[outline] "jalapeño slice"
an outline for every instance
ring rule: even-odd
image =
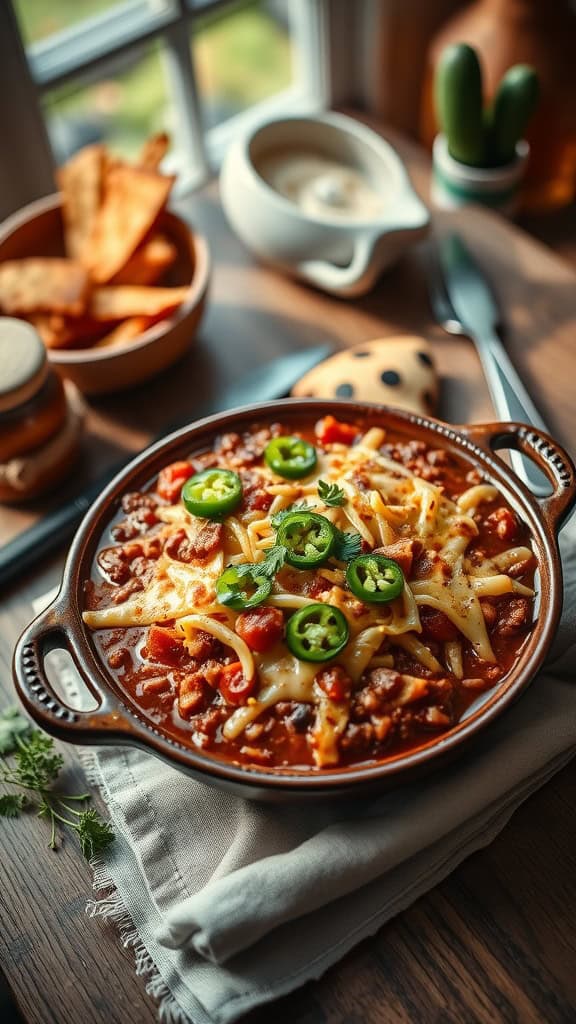
[[[336,533],[332,524],[326,517],[312,512],[298,511],[288,514],[282,521],[277,532],[277,543],[286,549],[286,562],[291,566],[302,569],[314,568],[322,564],[332,553],[336,539]]]
[[[345,646],[349,638],[349,628],[345,616],[338,608],[328,604],[316,603],[304,607],[293,614],[288,621],[286,629],[286,642],[289,649],[298,659],[311,662],[323,662],[334,658]]]
[[[267,445],[264,451],[264,460],[272,471],[282,477],[289,479],[297,479],[307,476],[315,468],[317,461],[316,449],[308,442],[301,438],[294,436],[279,436],[272,439]]]
[[[217,600],[222,604],[235,610],[240,611],[255,607],[264,601],[271,594],[272,582],[266,576],[258,574],[256,566],[245,572],[239,571],[239,567],[229,566],[216,581],[216,590]]]
[[[404,586],[404,577],[401,567],[393,560],[377,554],[367,554],[355,558],[349,563],[346,574],[346,579],[349,587],[353,594],[362,601],[380,603],[388,602],[396,598],[402,593]]]
[[[210,519],[218,518],[234,510],[240,502],[243,496],[242,483],[239,476],[231,470],[211,468],[203,471],[190,478],[184,485],[181,492],[182,500],[187,510],[194,515]]]

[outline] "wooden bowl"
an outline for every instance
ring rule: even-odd
[[[170,286],[190,285],[189,297],[174,312],[122,347],[108,349],[104,348],[53,349],[48,351],[49,360],[62,377],[68,378],[85,394],[101,394],[129,388],[139,384],[167,368],[184,354],[195,334],[204,309],[210,271],[209,249],[206,240],[175,215],[164,210],[157,224],[177,248],[177,260],[164,283]],[[37,256],[65,256],[61,202],[59,194],[35,201],[8,218],[0,228],[0,261]]]
[[[189,775],[255,799],[277,801],[364,795],[429,773],[437,765],[465,749],[522,694],[542,664],[554,636],[562,607],[562,574],[557,542],[559,529],[576,500],[576,470],[566,452],[549,437],[523,424],[499,423],[454,427],[410,412],[347,401],[296,399],[250,407],[209,417],[166,438],[137,457],[108,486],[86,516],[70,549],[61,590],[52,604],[24,632],[14,652],[14,674],[17,691],[29,714],[42,728],[64,740],[79,744],[126,744],[146,749]],[[156,726],[122,690],[105,665],[82,618],[84,581],[90,577],[93,560],[109,525],[119,508],[122,495],[145,487],[164,465],[208,448],[218,434],[230,431],[243,432],[256,422],[316,420],[331,412],[345,420],[362,417],[368,426],[381,426],[456,454],[496,486],[529,527],[538,564],[538,591],[535,621],[514,668],[490,690],[483,693],[460,721],[445,733],[433,737],[406,753],[396,753],[375,764],[314,772],[293,769],[277,773],[264,767],[240,767],[190,747]],[[98,702],[98,709],[86,713],[66,707],[51,686],[44,669],[45,653],[58,646],[68,649],[82,678]],[[551,483],[552,495],[538,501],[494,452],[498,447],[520,450],[540,467]]]

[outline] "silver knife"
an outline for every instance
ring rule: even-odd
[[[0,586],[5,585],[63,544],[71,537],[85,514],[102,491],[117,473],[121,471],[134,455],[130,455],[107,469],[104,474],[64,505],[55,509],[0,548]],[[270,401],[287,395],[295,383],[309,370],[331,354],[330,346],[316,346],[279,357],[243,376],[233,384],[219,392],[218,397],[201,407],[195,406],[193,414],[180,423],[170,424],[156,441],[193,421],[214,413],[254,402]]]
[[[502,421],[515,421],[532,425],[545,432],[549,431],[510,359],[498,335],[500,316],[495,297],[483,273],[460,237],[453,233],[439,242],[439,256],[446,292],[463,332],[475,343],[495,409]],[[550,486],[535,464],[512,449],[510,456],[513,467],[518,476],[525,481],[535,495],[542,496],[550,493]]]

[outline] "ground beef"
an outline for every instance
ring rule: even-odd
[[[375,729],[373,724],[366,722],[359,724],[352,722],[348,724],[346,729],[340,740],[340,746],[343,751],[352,753],[356,755],[368,754],[375,741]]]
[[[481,472],[478,469],[474,468],[467,472],[465,479],[467,483],[471,486],[475,486],[481,483],[483,479]]]
[[[289,734],[301,734],[306,732],[308,728],[312,723],[314,715],[310,705],[303,703],[292,703],[292,709],[285,719],[286,728]]]
[[[251,472],[241,473],[240,476],[242,481],[243,493],[242,509],[245,511],[252,511],[256,510],[266,512],[268,511],[275,497],[268,493],[262,485],[261,478],[257,473]]]
[[[382,546],[374,549],[374,554],[380,554],[387,558],[392,559],[398,563],[406,578],[411,575],[414,558],[422,551],[422,545],[420,541],[414,540],[402,539],[394,543]]]
[[[132,577],[116,591],[111,594],[111,600],[115,605],[123,603],[136,593],[144,591],[144,581],[139,577]]]
[[[432,550],[423,550],[420,545],[420,550],[415,549],[413,557],[412,571],[412,576],[415,580],[427,578],[430,576],[438,559],[437,553]]]
[[[453,461],[447,451],[443,449],[436,450],[434,449],[427,452],[427,461],[434,466],[449,466]]]
[[[489,531],[496,534],[500,539],[507,542],[511,542],[517,539],[519,528],[519,523],[517,518],[511,510],[505,507],[499,507],[489,514],[483,523]]]
[[[157,508],[159,502],[157,497],[150,493],[132,492],[125,494],[122,498],[121,505],[122,509],[127,515],[143,509],[153,510]]]
[[[132,656],[130,651],[124,647],[120,647],[110,653],[107,660],[110,668],[116,671],[122,670],[125,671],[129,671],[132,667]]]
[[[422,606],[419,610],[422,629],[422,637],[426,640],[433,640],[441,643],[452,640],[457,639],[459,634],[457,628],[445,614],[439,610],[426,606]]]
[[[169,536],[164,547],[165,553],[170,557],[180,562],[187,563],[208,558],[218,549],[222,542],[223,532],[223,524],[216,522],[203,522],[199,524],[194,523],[193,528],[189,533],[183,527]]]
[[[169,678],[160,676],[155,678],[147,680],[142,687],[143,693],[149,696],[152,695],[163,706],[171,705],[173,702],[173,690]]]
[[[480,600],[480,605],[485,621],[487,629],[491,630],[495,624],[498,614],[496,606],[486,599]]]
[[[162,548],[161,540],[158,535],[103,549],[98,553],[97,562],[103,574],[108,581],[119,586],[124,584],[134,576],[144,577],[149,567],[149,561],[158,558]]]
[[[265,448],[269,440],[282,432],[281,428],[277,423],[267,427],[241,435],[234,432],[227,433],[218,438],[215,445],[215,450],[218,455],[225,457],[227,465],[232,467],[253,465],[261,459]]]
[[[156,512],[159,503],[158,498],[151,494],[136,492],[132,492],[122,496],[122,509],[126,514],[126,518],[115,525],[111,531],[113,538],[119,541],[128,541],[143,535],[154,525],[159,522]]]
[[[194,630],[191,636],[186,642],[186,647],[189,654],[193,659],[203,662],[217,657],[221,646],[218,640],[210,634],[202,630]]]
[[[229,710],[223,705],[212,704],[207,710],[196,715],[194,719],[194,727],[197,732],[204,734],[208,737],[213,737],[220,726],[228,716]]]
[[[429,706],[421,712],[416,714],[415,719],[419,724],[425,728],[432,729],[447,729],[452,723],[452,716],[446,710],[436,706]]]
[[[203,671],[195,671],[184,676],[178,687],[178,708],[180,715],[184,718],[188,718],[208,708],[215,694],[213,688],[208,684]]]
[[[121,547],[115,547],[113,548],[105,548],[98,553],[97,562],[100,569],[108,581],[113,584],[122,585],[130,578],[130,568]]]
[[[402,677],[397,671],[383,667],[377,667],[366,673],[363,679],[363,688],[357,692],[352,710],[352,714],[355,719],[361,719],[373,714],[382,714],[390,702],[400,689],[402,685]]]
[[[429,450],[427,445],[423,442],[413,440],[405,443],[389,443],[384,445],[381,450],[384,455],[403,464],[414,473],[423,479],[433,483],[442,479],[446,467],[453,462],[449,453],[443,450]]]
[[[527,597],[512,597],[500,601],[498,608],[498,618],[495,628],[495,632],[502,637],[507,637],[512,636],[526,629],[530,620],[530,605]]]

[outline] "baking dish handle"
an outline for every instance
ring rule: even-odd
[[[40,614],[24,631],[15,648],[13,662],[13,675],[18,696],[29,714],[42,729],[59,738],[81,744],[107,743],[127,738],[138,732],[137,723],[130,718],[120,703],[109,691],[99,689],[96,683],[97,671],[90,677],[85,670],[76,643],[67,626],[67,613],[60,614],[58,599]],[[56,693],[47,676],[44,663],[47,653],[60,648],[68,652],[81,679],[99,704],[96,708],[88,711],[69,707]]]
[[[543,519],[557,534],[576,502],[576,469],[572,460],[566,451],[548,435],[534,427],[512,422],[508,423],[495,423],[467,425],[456,428],[475,443],[491,452],[503,449],[512,449],[520,452],[532,460],[542,471],[549,481],[553,489],[552,494],[542,498],[536,498],[542,510]]]

